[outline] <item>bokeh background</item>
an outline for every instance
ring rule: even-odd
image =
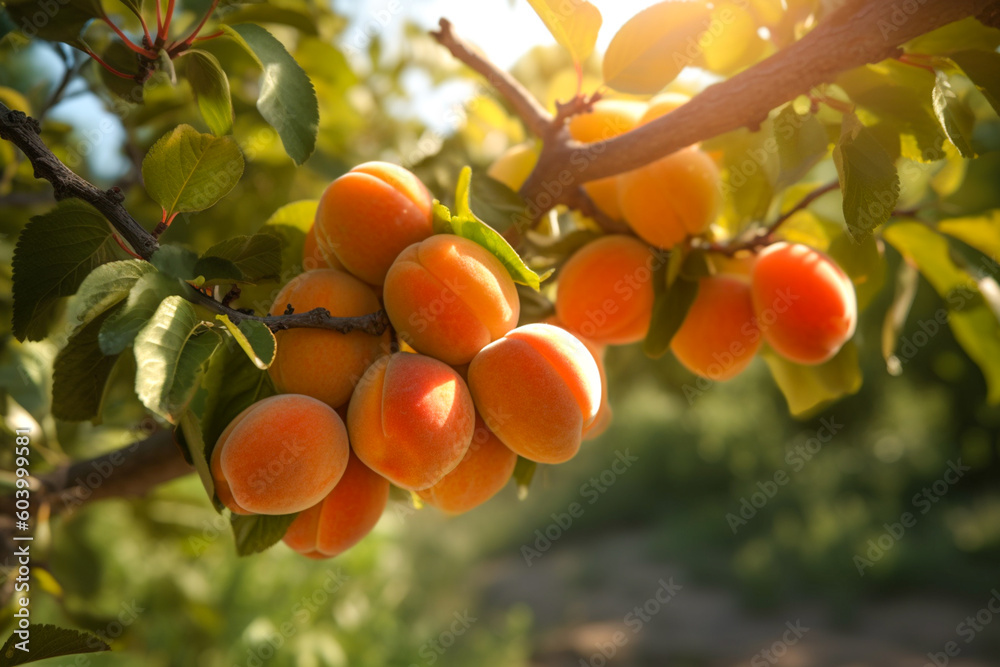
[[[888,373],[880,351],[881,319],[892,293],[891,278],[862,319],[857,336],[865,382],[861,391],[802,420],[793,420],[762,359],[731,383],[698,386],[670,355],[652,362],[635,346],[608,352],[609,390],[615,418],[610,429],[565,466],[540,467],[523,501],[513,485],[472,514],[450,519],[397,495],[372,536],[343,556],[325,563],[305,560],[281,545],[253,558],[236,558],[231,536],[194,475],[166,484],[139,501],[106,500],[51,520],[39,533],[34,618],[103,634],[116,652],[50,661],[46,665],[273,667],[456,665],[498,666],[708,665],[999,665],[1000,642],[1000,592],[1000,408],[988,406],[981,374],[943,327],[910,357],[898,377]],[[487,89],[425,35],[441,15],[550,103],[575,83],[571,65],[523,0],[337,1],[333,7],[287,3],[313,24],[313,33],[294,38],[296,57],[314,80],[321,103],[320,147],[304,168],[296,169],[253,107],[257,75],[249,58],[220,41],[211,47],[232,77],[237,137],[248,156],[246,175],[230,196],[208,211],[177,219],[168,238],[200,249],[229,236],[254,231],[283,203],[316,197],[330,180],[360,161],[385,158],[413,168],[445,200],[461,164],[483,169],[507,147],[525,140],[524,131]],[[179,122],[197,123],[187,86],[159,91],[143,109],[88,92],[97,77],[90,65],[46,117],[46,134],[81,174],[102,185],[135,182],[136,162],[155,139]],[[53,343],[16,344],[5,332],[0,371],[8,422],[23,409],[40,420],[39,468],[114,449],[136,439],[144,415],[123,368],[102,425],[55,423],[46,413]],[[0,85],[38,107],[52,94],[71,55],[50,45],[5,42],[0,51]],[[1000,206],[1000,153],[987,151],[945,203],[954,212],[972,214]],[[0,190],[0,225],[8,267],[12,240],[29,216],[51,205],[40,182],[32,189]],[[644,2],[597,2],[606,19],[599,48]],[[911,313],[904,341],[941,306],[924,284]],[[136,187],[126,204],[139,220],[157,220],[157,207]],[[8,146],[0,143],[0,183],[8,187],[19,168]],[[983,123],[976,137],[986,149],[1000,149],[1000,126]],[[692,92],[711,81],[705,75],[685,74],[674,86]],[[969,468],[955,483],[941,483],[952,462]],[[906,511],[917,519],[900,534],[893,526]],[[267,24],[274,33],[292,42],[291,27]],[[0,613],[2,635],[11,629],[10,608]],[[959,648],[957,657],[942,654],[949,641]],[[900,260],[890,249],[888,277]],[[188,2],[193,17],[208,3]],[[0,305],[9,320],[9,288]]]

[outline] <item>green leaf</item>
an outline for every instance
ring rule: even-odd
[[[948,55],[958,51],[970,50],[993,51],[1000,45],[1000,30],[985,25],[972,16],[950,23],[914,39],[904,45],[904,49],[908,53],[931,55]]]
[[[318,101],[313,86],[305,72],[277,39],[262,27],[251,23],[229,26],[223,25],[222,30],[240,44],[257,62],[263,71],[257,107],[262,116],[277,132],[289,156],[298,164],[302,164],[314,151],[319,127]]]
[[[218,258],[233,263],[241,275],[237,282],[257,283],[269,280],[277,280],[282,269],[281,245],[280,240],[272,234],[260,233],[250,236],[237,236],[210,247],[198,262],[212,258]],[[208,277],[203,271],[196,274]]]
[[[75,45],[79,43],[79,35],[90,20],[101,15],[99,0],[65,0],[54,6],[45,0],[6,0],[4,6],[21,33],[30,39],[37,37],[51,41],[57,41]]]
[[[238,555],[245,556],[263,552],[281,540],[298,514],[285,515],[232,515],[231,524],[235,540]]]
[[[133,347],[137,365],[135,391],[144,406],[173,423],[177,423],[197,387],[205,364],[222,341],[217,332],[206,328],[204,323],[199,319],[193,305],[178,296],[171,296],[162,302],[152,318],[136,337]]]
[[[273,23],[290,26],[302,33],[308,35],[318,35],[318,29],[317,18],[306,11],[288,7],[281,7],[268,3],[262,3],[243,7],[226,13],[220,18],[221,22],[228,24],[251,23]]]
[[[139,332],[153,316],[160,304],[169,296],[181,295],[184,288],[181,282],[157,271],[151,271],[144,275],[133,285],[123,306],[105,321],[99,332],[98,341],[101,351],[107,355],[118,354],[130,346]]]
[[[141,0],[119,0],[124,5],[137,17],[141,17]]]
[[[182,56],[186,77],[190,83],[203,119],[215,135],[220,136],[231,134],[233,126],[233,109],[229,81],[219,62],[211,53],[202,50],[192,49]]]
[[[122,307],[119,305],[105,311],[77,329],[57,355],[53,366],[52,413],[56,418],[71,421],[95,420],[99,417],[108,380],[119,355],[106,356],[102,351],[98,342],[99,333],[104,322]]]
[[[517,488],[518,499],[523,500],[528,496],[529,488],[537,468],[537,462],[518,456],[516,464],[512,476],[515,481]]]
[[[976,158],[976,152],[973,148],[971,142],[975,124],[975,116],[972,110],[960,101],[952,89],[947,76],[942,72],[938,72],[936,84],[933,91],[933,108],[936,116],[942,128],[949,139],[963,157],[968,158]]]
[[[914,264],[946,303],[947,321],[957,341],[970,357],[979,367],[985,377],[988,390],[987,400],[991,403],[1000,403],[1000,323],[984,298],[974,277],[957,266],[952,259],[947,238],[918,222],[895,223],[883,232],[884,239],[894,246],[906,260]],[[903,356],[905,362],[920,350],[915,350],[913,354]]]
[[[520,195],[501,182],[477,172],[472,174],[470,193],[470,205],[480,219],[497,231],[504,232],[519,221],[528,219],[526,202]]]
[[[896,286],[892,303],[886,313],[883,323],[881,342],[883,358],[886,362],[888,372],[892,375],[900,375],[902,371],[901,361],[895,354],[896,347],[900,333],[904,327],[912,305],[916,295],[919,282],[919,273],[916,267],[905,261],[900,266],[897,275]]]
[[[699,281],[690,280],[679,274],[672,284],[658,292],[655,297],[649,330],[643,342],[643,352],[651,358],[658,358],[668,350],[672,339],[681,326],[698,293]],[[653,276],[656,283],[662,282],[658,276]],[[666,268],[662,274],[665,285]]]
[[[968,50],[951,54],[951,58],[983,94],[999,115],[1000,113],[1000,53],[983,51]]]
[[[209,208],[232,190],[242,175],[244,168],[244,158],[235,140],[231,136],[217,137],[210,134],[202,134],[189,125],[180,125],[157,141],[150,149],[143,161],[142,168],[143,179],[148,193],[165,211],[168,218],[176,213],[200,211]]]
[[[826,252],[850,278],[855,289],[859,311],[865,309],[882,289],[885,282],[886,264],[877,240],[873,235],[856,242],[847,233],[841,233],[833,239]]]
[[[67,319],[70,332],[74,332],[127,297],[135,284],[145,275],[155,270],[151,264],[142,260],[130,259],[103,264],[95,269],[84,279],[70,303]]]
[[[889,219],[898,201],[900,190],[899,177],[893,160],[868,129],[864,127],[854,114],[845,114],[840,141],[834,151],[833,157],[837,167],[843,195],[843,207],[848,232],[855,241],[863,240]]]
[[[832,359],[820,365],[802,365],[789,361],[766,346],[762,349],[761,354],[768,366],[776,383],[786,399],[791,414],[798,418],[804,418],[814,414],[824,406],[845,396],[853,394],[860,390],[862,383],[862,376],[858,361],[858,351],[853,341],[848,341]]]
[[[195,469],[210,498],[215,502],[215,483],[210,469],[209,456],[203,437],[202,425],[197,415],[190,410],[185,410],[175,431],[177,441],[181,446],[187,460]]]
[[[181,246],[173,245],[161,245],[153,254],[150,259],[151,264],[164,275],[181,280],[193,280],[197,276],[195,269],[198,259],[197,254],[190,250]]]
[[[774,122],[774,135],[777,142],[780,169],[775,189],[781,190],[800,181],[808,172],[826,156],[828,147],[828,137],[825,126],[812,114],[798,114],[790,103],[778,115]]]
[[[133,78],[126,79],[113,74],[95,63],[94,67],[101,81],[109,91],[122,100],[132,104],[144,104],[144,85]],[[101,58],[110,66],[123,73],[134,75],[140,73],[135,51],[130,50],[122,41],[116,40],[110,42],[100,54]]]
[[[994,261],[1000,260],[1000,210],[995,210],[976,216],[949,219],[939,222],[937,226],[938,230],[960,240],[979,251]]]
[[[264,323],[254,320],[242,320],[238,326],[233,323],[227,315],[216,315],[216,319],[223,323],[223,324],[256,367],[265,371],[273,361],[276,351],[276,340],[274,334]]]
[[[29,651],[21,651],[15,646],[20,640],[16,633],[11,635],[0,650],[0,663],[5,667],[14,667],[49,658],[71,655],[109,651],[111,647],[96,636],[89,633],[63,628],[48,624],[29,624],[26,630],[30,637]]]
[[[19,235],[13,258],[13,333],[18,340],[40,340],[47,335],[58,314],[59,299],[74,294],[88,274],[95,268],[118,257],[117,245],[104,217],[88,204],[76,199],[69,199],[61,202],[49,212],[32,218]]]
[[[212,357],[209,367],[202,380],[201,385],[205,393],[205,400],[199,411],[208,456],[222,432],[237,415],[255,402],[277,394],[273,384],[268,373],[255,367],[243,352],[227,345],[221,347]]]
[[[281,266],[280,275],[286,280],[302,272],[303,246],[306,234],[313,224],[319,200],[305,200],[287,204],[276,210],[260,229],[259,233],[270,234],[278,238],[281,249]]]
[[[471,168],[465,166],[459,176],[456,192],[456,215],[451,215],[446,207],[436,202],[434,207],[435,231],[441,230],[447,233],[453,233],[481,245],[493,254],[504,266],[515,282],[539,290],[541,283],[550,273],[541,276],[529,268],[502,235],[481,220],[472,212],[469,204],[470,198]]]

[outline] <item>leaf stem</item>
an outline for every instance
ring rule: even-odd
[[[135,80],[135,76],[130,74],[124,73],[109,65],[88,47],[84,47],[84,52],[97,62],[101,66],[110,73],[124,79]]]
[[[102,17],[104,22],[116,33],[125,45],[131,50],[152,60],[157,57],[155,52],[135,44],[128,37],[107,15]]]
[[[195,40],[200,32],[215,10],[219,3],[219,0],[213,0],[208,10],[201,20],[190,34],[181,42],[185,47],[189,47]]]

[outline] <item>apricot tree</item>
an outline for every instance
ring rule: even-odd
[[[891,373],[902,368],[895,349],[920,273],[937,293],[956,341],[985,375],[988,402],[1000,402],[1000,292],[995,279],[1000,221],[996,210],[942,204],[976,174],[974,158],[995,148],[1000,103],[1000,4],[993,0],[817,0],[665,1],[652,4],[619,29],[600,60],[593,54],[602,16],[585,0],[531,0],[531,5],[572,61],[565,86],[549,102],[466,41],[445,18],[430,36],[455,59],[481,78],[531,138],[487,157],[434,162],[440,147],[394,165],[372,146],[357,166],[344,162],[346,137],[365,125],[363,115],[338,123],[348,90],[367,87],[346,65],[330,76],[321,63],[343,62],[329,10],[304,1],[292,7],[214,1],[197,12],[187,3],[155,3],[155,12],[137,2],[7,0],[0,18],[0,47],[10,53],[45,40],[66,60],[65,76],[48,98],[39,101],[12,86],[0,90],[0,202],[11,217],[9,293],[8,363],[25,369],[37,340],[58,346],[44,398],[8,387],[8,402],[31,417],[39,437],[54,437],[59,423],[101,421],[122,378],[152,420],[150,437],[117,453],[111,473],[92,489],[77,481],[83,461],[35,476],[25,507],[59,509],[102,497],[133,495],[196,469],[215,508],[229,510],[239,554],[256,553],[281,541],[311,558],[335,557],[371,531],[395,486],[449,513],[467,512],[495,495],[512,477],[526,488],[536,465],[565,462],[609,424],[610,411],[603,359],[606,346],[638,343],[654,359],[670,352],[695,376],[711,382],[735,378],[760,352],[797,417],[859,390],[857,319],[888,286],[886,252],[903,257],[894,298],[883,314],[881,350]],[[80,83],[119,112],[135,167],[130,181],[102,190],[69,167],[82,161],[46,114]],[[281,163],[297,200],[240,209],[239,193],[273,186],[260,164]],[[170,240],[178,221],[192,227],[211,208],[251,219],[254,233],[232,236],[223,223],[182,243]]]

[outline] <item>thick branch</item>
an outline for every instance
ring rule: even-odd
[[[618,174],[639,167],[687,146],[742,127],[756,128],[765,120],[771,110],[820,85],[834,81],[840,73],[866,64],[879,62],[897,54],[899,45],[934,29],[969,16],[982,14],[999,4],[996,0],[925,0],[913,14],[901,13],[899,0],[872,0],[854,4],[859,7],[852,15],[830,17],[799,41],[762,62],[727,80],[711,86],[675,111],[636,129],[607,141],[597,150],[570,140],[547,143],[535,171],[521,191],[529,201],[535,201],[546,191],[545,186],[564,181],[567,174],[575,184]]]
[[[60,161],[41,139],[39,123],[22,112],[10,109],[0,102],[0,138],[10,141],[24,153],[33,165],[35,177],[49,181],[53,186],[55,199],[77,198],[89,203],[102,213],[112,226],[142,259],[149,260],[159,247],[156,238],[137,222],[121,204],[125,197],[117,187],[104,192],[76,174]],[[189,286],[185,298],[208,309],[213,313],[226,315],[235,323],[245,320],[261,321],[274,331],[295,328],[318,328],[342,332],[360,331],[379,336],[390,326],[384,310],[358,317],[333,317],[326,309],[318,308],[307,312],[285,315],[261,317],[223,305],[205,294]]]
[[[535,99],[533,95],[508,73],[497,67],[490,61],[475,47],[453,33],[451,22],[443,18],[439,22],[439,30],[430,32],[432,36],[450,51],[454,57],[484,77],[510,105],[530,130],[539,137],[546,137],[552,124],[552,118],[548,111]]]

